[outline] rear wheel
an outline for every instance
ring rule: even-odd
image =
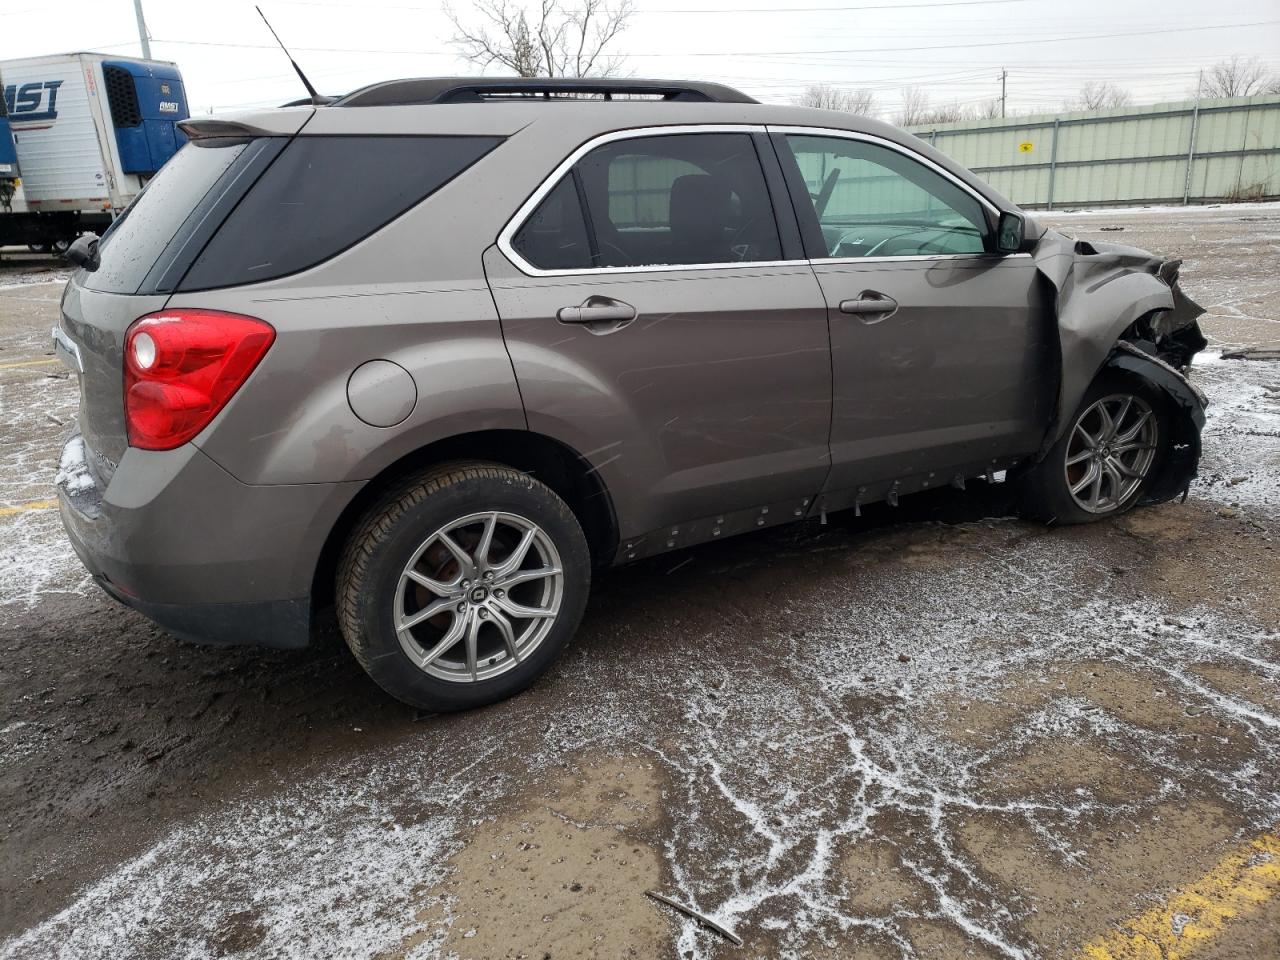
[[[358,660],[381,687],[405,702],[429,710],[459,710],[494,702],[523,690],[548,668],[579,625],[590,585],[590,560],[585,538],[572,511],[553,491],[524,473],[496,464],[451,464],[421,475],[390,493],[366,515],[347,543],[337,576],[338,614],[342,631]]]
[[[1162,397],[1154,387],[1137,379],[1107,372],[1094,382],[1076,411],[1067,430],[1041,462],[1023,477],[1023,502],[1028,513],[1059,523],[1085,523],[1120,514],[1135,505],[1162,461],[1169,436]]]

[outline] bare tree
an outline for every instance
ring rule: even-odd
[[[796,100],[797,105],[844,112],[873,117],[877,112],[874,93],[868,89],[847,90],[826,83],[810,85]]]
[[[984,104],[980,111],[957,101],[932,107],[927,92],[918,87],[910,86],[902,90],[902,106],[897,118],[898,126],[915,126],[955,122],[972,119],[978,116],[999,116],[999,100],[995,101],[994,114],[988,113],[989,106]]]
[[[939,105],[926,112],[925,117],[921,122],[928,123],[942,123],[957,122],[970,119],[974,116],[974,111],[969,107],[957,101],[949,104]]]
[[[1220,61],[1204,73],[1200,88],[1200,96],[1207,98],[1222,98],[1248,96],[1264,92],[1269,85],[1275,82],[1258,58],[1243,59],[1234,55],[1230,60]]]
[[[909,86],[902,89],[902,106],[897,118],[898,126],[911,126],[927,122],[927,114],[929,110],[929,96],[923,89],[917,86]]]
[[[457,32],[452,41],[466,59],[483,67],[496,63],[511,70],[521,77],[580,77],[615,74],[623,62],[622,57],[606,53],[606,49],[627,26],[634,11],[633,0],[574,0],[566,5],[554,0],[538,0],[531,16],[523,4],[502,0],[474,0],[476,21],[469,26],[447,5],[445,11]]]
[[[1065,104],[1067,109],[1084,111],[1116,108],[1126,106],[1132,102],[1132,97],[1129,92],[1108,81],[1091,80],[1085,83],[1076,99]]]
[[[973,111],[973,116],[977,119],[997,119],[1005,116],[1004,106],[998,96],[979,103]]]

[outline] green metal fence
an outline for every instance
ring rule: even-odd
[[[1047,209],[1144,203],[1177,204],[1280,198],[1280,95],[1171,103],[1100,111],[964,122],[908,128],[911,132],[968,167],[1020,206]]]

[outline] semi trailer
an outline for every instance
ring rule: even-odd
[[[0,246],[24,244],[38,250],[65,250],[78,235],[89,232],[101,234],[186,140],[176,123],[190,116],[181,75],[175,63],[81,52],[0,62],[0,86],[3,90],[3,105],[0,109]]]

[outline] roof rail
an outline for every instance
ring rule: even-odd
[[[524,78],[472,77],[468,78],[426,78],[385,81],[362,88],[334,101],[332,105],[341,107],[457,103],[477,103],[489,100],[570,99],[577,97],[600,96],[606,100],[636,96],[655,97],[670,101],[741,103],[758,103],[754,99],[734,89],[717,83],[634,79],[584,78]]]

